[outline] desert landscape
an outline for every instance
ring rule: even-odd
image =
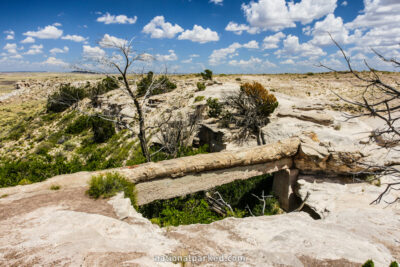
[[[380,267],[399,267],[400,260],[400,2],[391,0],[228,0],[77,1],[20,0],[3,3],[0,13],[0,217],[0,266],[153,266]]]
[[[329,73],[262,75],[214,75],[204,90],[199,90],[196,85],[204,79],[199,75],[169,75],[169,79],[177,85],[175,90],[149,97],[151,105],[146,114],[147,123],[154,123],[171,109],[178,114],[189,114],[201,109],[204,117],[198,122],[190,146],[206,143],[215,148],[214,153],[198,155],[164,161],[139,165],[137,138],[120,129],[106,141],[88,149],[87,140],[93,134],[91,129],[76,132],[68,130],[83,114],[71,107],[51,119],[46,111],[46,102],[61,84],[83,85],[101,83],[102,75],[48,73],[1,74],[1,80],[9,87],[3,87],[1,98],[1,157],[5,162],[34,160],[45,155],[62,158],[66,165],[78,157],[87,163],[76,167],[79,172],[68,174],[74,170],[50,171],[41,176],[25,170],[23,177],[35,177],[33,181],[16,177],[17,186],[0,188],[2,264],[11,265],[115,265],[151,266],[169,263],[153,262],[156,255],[236,255],[245,257],[247,265],[328,266],[358,266],[371,258],[379,267],[399,259],[399,203],[389,205],[384,201],[392,201],[400,195],[394,189],[378,204],[371,204],[385,188],[385,184],[396,178],[390,175],[378,176],[355,174],[364,168],[358,164],[358,160],[386,164],[400,161],[399,153],[391,149],[384,149],[371,134],[380,121],[369,117],[346,120],[345,113],[357,114],[358,110],[343,102],[333,92],[352,98],[359,96],[355,85],[359,81],[350,73]],[[161,227],[142,215],[130,205],[130,200],[119,193],[109,199],[94,199],[85,194],[92,175],[111,172],[119,173],[136,184],[138,206],[142,206],[158,200],[183,197],[202,191],[212,192],[215,187],[267,173],[277,173],[284,177],[287,169],[301,171],[288,186],[283,183],[277,186],[290,188],[285,197],[296,196],[296,201],[285,201],[283,195],[277,198],[280,207],[269,216],[237,218],[233,216],[207,224],[195,224]],[[241,84],[259,82],[276,95],[279,105],[264,128],[266,143],[260,151],[254,136],[239,144],[234,137],[234,129],[222,126],[217,119],[209,116],[207,98],[218,98],[223,104],[224,95],[239,91]],[[122,91],[116,88],[100,96],[98,106],[112,114],[132,110]],[[398,73],[381,74],[385,80],[394,83],[400,80]],[[91,159],[96,150],[109,151],[101,158]],[[232,160],[239,154],[248,151],[243,157],[247,162]],[[157,144],[161,141],[156,135],[148,141]],[[96,160],[101,162],[92,169],[86,168]],[[112,158],[115,165],[104,166]],[[221,266],[231,266],[233,263],[217,263]],[[2,167],[3,180],[7,170]],[[56,167],[50,160],[49,168]],[[82,105],[89,99],[81,99]]]

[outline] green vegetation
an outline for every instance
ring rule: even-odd
[[[92,176],[91,180],[89,182],[89,188],[86,193],[90,196],[96,199],[101,198],[99,197],[107,198],[111,197],[122,191],[124,192],[125,198],[129,198],[133,207],[137,208],[137,201],[135,185],[129,181],[121,175],[117,173],[107,173],[105,174],[101,174],[96,176]]]
[[[162,76],[157,79],[154,79],[154,72],[150,72],[138,82],[137,87],[137,94],[140,96],[144,96],[151,85],[152,86],[153,86],[152,90],[151,95],[156,95],[166,93],[176,89],[176,84],[170,81],[168,77],[165,75]]]
[[[114,125],[112,122],[108,121],[96,116],[91,118],[91,124],[93,132],[93,138],[94,142],[98,143],[102,143],[108,140],[116,133]]]
[[[194,100],[194,103],[203,101],[205,98],[205,96],[196,96]]]
[[[47,104],[46,109],[47,107],[47,112],[54,112],[56,113],[65,111],[65,110],[82,99],[88,96],[87,90],[84,88],[77,88],[68,84],[64,84],[60,86],[59,90],[48,97]]]
[[[201,82],[197,82],[197,91],[203,91],[207,88],[206,87],[205,83]]]
[[[50,190],[54,190],[55,191],[59,190],[61,187],[62,186],[56,185],[51,185]]]
[[[218,118],[220,115],[223,109],[223,105],[220,103],[219,103],[217,98],[208,98],[207,101],[207,105],[209,109],[208,110],[208,116],[212,118]]]
[[[200,74],[204,80],[212,80],[212,78],[213,72],[211,70],[207,69],[205,69],[203,73],[202,71]]]
[[[245,180],[241,180],[217,187],[207,192],[200,192],[186,196],[165,200],[159,200],[139,207],[139,211],[153,222],[163,227],[168,226],[175,226],[183,224],[189,224],[202,223],[207,224],[224,218],[228,216],[242,217],[251,216],[249,208],[255,216],[277,214],[279,211],[279,206],[277,200],[272,197],[266,199],[264,215],[262,212],[263,204],[253,195],[261,196],[262,192],[270,192],[272,185],[272,176],[268,175],[262,175]],[[215,212],[212,208],[207,196],[218,198],[216,192],[220,193],[223,199],[232,206],[233,213],[227,209],[225,215]]]
[[[370,259],[371,260],[367,260],[362,266],[363,267],[374,267],[374,262]]]
[[[389,267],[399,267],[398,263],[395,261],[391,262],[391,263]]]

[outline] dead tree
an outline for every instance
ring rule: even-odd
[[[122,86],[118,88],[129,98],[136,112],[135,116],[121,115],[97,114],[100,118],[111,121],[129,130],[134,134],[136,133],[133,127],[127,123],[125,119],[132,119],[138,123],[139,133],[137,134],[140,142],[142,153],[148,163],[152,160],[147,142],[147,128],[145,114],[149,98],[154,90],[164,87],[165,79],[157,79],[156,75],[152,76],[151,80],[148,85],[144,95],[139,94],[137,87],[137,82],[139,78],[143,77],[143,71],[140,76],[132,70],[134,62],[153,60],[152,56],[146,53],[138,54],[133,51],[132,45],[132,41],[117,39],[119,40],[110,40],[106,42],[100,42],[102,47],[111,49],[118,53],[111,56],[92,57],[87,59],[88,61],[92,61],[108,70],[118,71],[121,76]],[[109,76],[108,72],[103,72],[104,75]]]
[[[372,68],[364,59],[364,64],[369,71],[366,75],[354,70],[350,58],[343,49],[331,36],[333,43],[337,46],[341,53],[351,74],[358,79],[362,83],[361,87],[363,88],[360,99],[349,99],[344,97],[333,91],[334,94],[343,101],[347,103],[358,107],[362,110],[360,114],[345,114],[349,119],[363,117],[373,117],[378,118],[384,122],[384,126],[375,129],[371,137],[381,140],[381,144],[384,148],[399,151],[398,145],[400,144],[400,83],[396,81],[395,85],[389,84],[381,79],[379,71]],[[374,175],[379,173],[378,178],[382,175],[390,175],[394,177],[396,181],[386,184],[385,190],[370,204],[377,204],[381,202],[386,194],[393,190],[400,190],[400,167],[398,163],[388,164],[384,166],[374,164],[362,163],[366,168],[361,173]],[[382,61],[391,63],[396,67],[400,67],[400,61],[393,58],[387,58],[377,51],[372,49],[373,53],[379,57]],[[319,66],[335,72],[337,71],[321,63],[320,62]],[[400,199],[398,198],[393,201],[384,201],[389,204],[394,203]]]

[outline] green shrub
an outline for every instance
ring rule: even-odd
[[[54,190],[55,191],[59,190],[61,187],[62,186],[56,185],[51,185],[50,190]]]
[[[117,173],[107,173],[105,174],[101,174],[96,176],[92,176],[91,180],[89,182],[89,189],[87,190],[87,194],[92,197],[96,199],[101,198],[99,197],[108,198],[113,196],[117,193],[123,191],[126,198],[130,198],[132,206],[137,207],[136,190],[134,184],[129,181],[121,175]]]
[[[28,179],[23,179],[19,181],[18,184],[19,185],[27,185],[33,183]]]
[[[49,142],[44,142],[40,143],[37,147],[36,146],[35,153],[39,155],[44,155],[48,153],[51,149],[53,146],[53,144]]]
[[[391,263],[389,267],[399,267],[398,263],[395,261],[391,262]]]
[[[196,102],[200,102],[204,100],[205,98],[205,96],[196,96],[194,100],[195,104]]]
[[[374,267],[374,262],[370,259],[371,260],[367,260],[362,266],[363,267]]]
[[[200,74],[204,80],[212,80],[212,76],[213,74],[211,70],[207,69],[205,69],[203,73],[202,71]]]
[[[198,90],[196,91],[203,91],[207,88],[206,87],[205,83],[201,82],[197,82],[197,88]]]
[[[108,92],[116,89],[119,88],[119,84],[117,79],[115,77],[109,76],[105,78],[99,83],[95,86],[91,88],[90,96],[92,100],[92,101],[96,101],[98,96],[104,94]]]
[[[71,124],[69,124],[65,130],[66,133],[71,134],[79,134],[88,129],[91,127],[91,118],[87,116],[84,115],[79,117]]]
[[[105,120],[99,117],[92,117],[91,120],[91,124],[94,135],[94,141],[97,143],[102,143],[108,140],[109,139],[116,133],[114,125],[112,122]]]
[[[220,115],[223,109],[223,105],[219,103],[217,98],[208,98],[207,101],[207,105],[209,108],[208,112],[208,116],[212,118],[218,118]]]
[[[237,77],[239,78],[234,79],[237,81],[241,81],[241,78]]]
[[[83,88],[78,88],[74,87],[69,84],[64,84],[60,86],[59,90],[48,97],[46,106],[47,112],[52,112],[56,113],[64,111],[74,104],[78,102],[84,98],[88,96],[87,91]]]
[[[154,79],[154,72],[150,72],[138,82],[137,87],[137,94],[140,96],[144,96],[151,85],[153,84],[154,88],[152,88],[151,96],[152,95],[156,95],[166,93],[171,91],[177,88],[176,84],[170,81],[168,77],[164,75],[155,80]]]

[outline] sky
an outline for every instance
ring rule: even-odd
[[[217,73],[288,73],[321,72],[327,70],[317,66],[321,63],[337,70],[345,70],[343,59],[328,33],[342,46],[356,69],[365,69],[364,60],[375,69],[386,70],[396,70],[393,66],[380,60],[371,49],[391,58],[400,58],[400,0],[297,0],[293,1],[277,0],[86,0],[54,1],[40,0],[0,0],[0,71],[72,71],[78,66],[87,69],[96,68],[95,59],[107,56],[116,56],[115,51],[107,47],[107,43],[130,40],[136,54],[150,54],[153,60],[133,66],[139,69],[144,67],[155,70],[163,68],[172,73],[195,73],[208,68]]]

